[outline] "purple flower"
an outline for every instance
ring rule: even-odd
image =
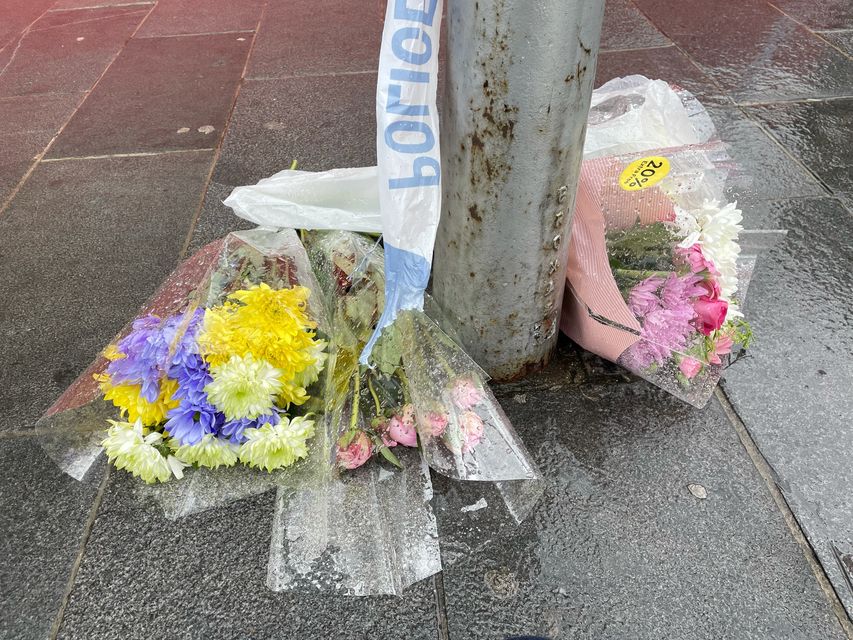
[[[117,343],[117,348],[125,357],[110,362],[106,371],[114,384],[141,384],[141,396],[150,402],[155,402],[159,394],[159,381],[165,371],[173,366],[185,364],[197,351],[196,336],[204,313],[202,309],[196,309],[190,317],[185,314],[178,314],[164,320],[154,315],[145,316],[134,321],[131,332]]]
[[[219,436],[228,438],[232,443],[239,444],[245,440],[243,434],[246,428],[258,428],[264,424],[278,425],[280,421],[279,413],[275,412],[267,415],[261,415],[254,419],[243,418],[225,422],[219,430]]]
[[[179,406],[169,411],[167,415],[168,419],[163,428],[183,445],[197,444],[205,434],[218,432],[224,422],[224,416],[208,400],[204,388],[212,379],[209,373],[208,366],[198,354],[190,354],[184,353],[180,364],[173,364],[169,369],[169,376],[178,382],[178,388],[174,395],[181,400]]]

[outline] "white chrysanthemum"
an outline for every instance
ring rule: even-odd
[[[326,352],[327,342],[318,339],[309,351],[313,359],[313,364],[308,367],[297,375],[294,380],[295,386],[306,388],[312,384],[317,380],[325,365],[328,355]]]
[[[263,468],[269,471],[289,466],[300,459],[308,456],[307,440],[314,435],[314,421],[303,417],[296,417],[290,420],[283,417],[278,425],[266,424],[257,429],[251,428],[245,430],[244,435],[247,439],[240,447],[239,455],[242,462],[250,466]]]
[[[167,460],[154,445],[162,441],[163,435],[157,431],[144,435],[144,428],[140,419],[133,423],[114,421],[110,420],[112,426],[108,429],[107,436],[101,443],[109,459],[117,468],[126,470],[150,484],[157,481],[164,482],[168,481],[173,473]]]
[[[677,211],[676,222],[685,238],[679,245],[686,249],[698,243],[701,247],[703,256],[714,264],[720,274],[721,297],[729,301],[737,290],[738,283],[737,274],[737,261],[740,251],[740,247],[737,241],[741,228],[742,214],[734,202],[720,208],[718,201],[705,201],[701,208],[691,210],[687,216],[683,215],[683,210]]]
[[[243,357],[235,355],[222,364],[211,367],[212,381],[205,388],[209,402],[225,414],[226,419],[233,420],[244,418],[254,419],[261,415],[269,414],[273,407],[275,398],[281,391],[283,386],[280,380],[282,372],[265,361],[256,359],[250,353]]]
[[[175,439],[170,440],[169,444],[173,449],[176,458],[189,465],[196,464],[202,467],[215,468],[222,466],[232,466],[237,462],[239,447],[226,440],[217,437],[212,434],[205,434],[200,442],[194,445],[182,445]]]

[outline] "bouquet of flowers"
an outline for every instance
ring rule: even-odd
[[[308,252],[333,320],[333,341],[329,363],[329,388],[324,416],[339,429],[335,462],[341,469],[355,469],[376,455],[399,467],[398,447],[421,447],[431,468],[458,479],[528,479],[536,476],[532,463],[486,383],[487,376],[437,324],[421,312],[404,311],[395,323],[385,328],[372,352],[369,366],[359,365],[358,357],[374,330],[384,306],[383,250],[365,237],[348,231],[312,232],[307,237]],[[498,460],[497,447],[501,447],[503,460]]]
[[[73,476],[81,478],[102,447],[111,463],[150,484],[183,478],[186,467],[217,469],[241,463],[270,473],[308,457],[308,443],[315,431],[313,392],[327,359],[327,343],[317,321],[325,322],[322,307],[311,303],[313,276],[302,246],[293,232],[253,232],[233,234],[204,248],[175,271],[135,319],[40,420],[45,446]]]
[[[707,402],[733,352],[749,346],[753,336],[741,310],[747,286],[758,253],[770,247],[778,235],[767,231],[743,232],[738,204],[727,200],[726,184],[733,167],[724,145],[716,138],[708,117],[689,93],[669,88],[665,83],[634,76],[605,84],[590,133],[592,151],[583,163],[576,201],[561,329],[579,345],[625,368],[700,408]],[[622,120],[629,119],[635,138],[609,141],[613,131],[623,131]],[[650,125],[664,123],[670,113],[679,130],[677,135],[657,131]],[[655,101],[666,106],[666,113],[659,113],[649,104]],[[642,149],[655,142],[681,145]],[[625,107],[625,96],[631,96],[630,109]],[[607,131],[599,136],[598,125]]]

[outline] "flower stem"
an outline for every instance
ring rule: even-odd
[[[360,379],[360,371],[357,370],[355,375],[353,395],[352,412],[350,423],[350,429],[355,430],[357,421],[359,409]]]
[[[377,418],[381,417],[381,407],[379,399],[375,391],[371,378],[368,373],[368,387],[374,401],[376,410],[376,416]]]
[[[654,276],[665,278],[669,276],[671,272],[667,271],[638,270],[624,269],[618,268],[613,270],[614,275],[619,274],[624,275],[628,277],[645,279]]]

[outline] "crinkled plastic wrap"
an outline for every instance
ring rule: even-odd
[[[383,254],[377,243],[356,234],[333,231],[307,234],[306,245],[321,288],[326,294],[334,335],[327,372],[326,433],[332,443],[351,428],[364,429],[395,404],[406,402],[414,404],[422,449],[394,447],[401,469],[380,458],[351,471],[331,468],[326,485],[302,490],[280,489],[277,497],[267,585],[276,591],[297,588],[330,589],[352,595],[399,594],[409,585],[441,570],[442,564],[464,557],[464,549],[473,549],[497,538],[495,529],[477,527],[486,509],[491,521],[516,525],[527,517],[543,491],[539,473],[485,383],[487,377],[440,329],[420,312],[408,312],[386,331],[373,352],[373,367],[360,367],[357,358],[382,309],[384,289]],[[434,511],[430,467],[455,479],[495,481],[467,483],[464,491],[455,486],[437,499],[445,526],[440,537]],[[459,414],[473,410],[483,427],[476,444],[462,452],[465,442],[460,433]],[[450,409],[453,414],[442,427],[455,438],[447,441],[425,429],[431,412]],[[454,402],[448,381],[462,379],[461,410]],[[438,393],[431,358],[443,363]],[[413,346],[431,344],[427,352]]]
[[[695,406],[702,407],[709,398],[733,352],[752,338],[741,312],[748,282],[758,256],[785,232],[743,232],[740,227],[741,213],[735,202],[727,202],[727,184],[737,169],[701,105],[688,92],[637,75],[611,81],[595,92],[585,153],[577,194],[561,329],[582,347],[620,365]]]
[[[163,318],[190,310],[212,306],[220,303],[235,289],[248,284],[266,283],[275,288],[303,285],[313,292],[313,299],[309,298],[308,314],[317,324],[319,333],[328,334],[329,328],[326,310],[304,248],[294,230],[254,230],[233,233],[204,247],[176,269],[141,310],[138,317],[153,314]],[[169,518],[180,517],[259,493],[282,484],[320,483],[325,476],[326,454],[318,455],[319,448],[311,443],[309,457],[285,470],[269,473],[241,466],[209,468],[186,468],[183,478],[158,485],[139,484],[136,489],[140,496],[158,501]],[[116,407],[105,401],[95,377],[105,371],[108,361],[101,355],[84,373],[80,375],[39,421],[36,426],[42,447],[61,469],[81,481],[101,453],[108,422],[118,414]],[[309,392],[322,396],[324,377]],[[128,334],[132,326],[130,322],[113,342]],[[311,411],[310,399],[304,410]],[[321,440],[321,433],[313,441]]]

